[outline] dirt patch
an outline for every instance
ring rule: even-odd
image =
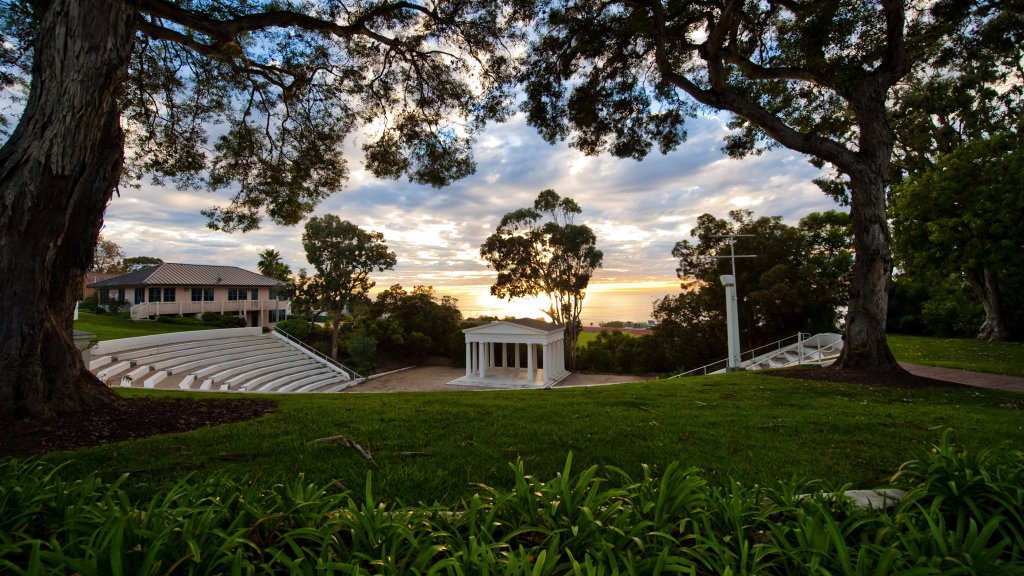
[[[125,440],[136,439],[158,434],[180,432],[251,419],[273,412],[277,406],[275,401],[248,399],[162,399],[128,398],[121,401],[118,407],[88,412],[44,421],[22,420],[7,423],[0,428],[0,457],[21,457],[37,455],[59,450],[71,450]]]
[[[899,388],[945,387],[960,386],[960,384],[915,375],[908,372],[897,372],[866,370],[845,370],[841,371],[828,368],[819,368],[815,369],[775,370],[765,373],[773,376],[831,382]]]

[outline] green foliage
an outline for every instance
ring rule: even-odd
[[[262,275],[279,280],[283,282],[287,281],[291,275],[291,268],[281,260],[281,256],[279,252],[271,248],[268,248],[260,253],[260,258],[257,267]]]
[[[275,328],[283,331],[301,340],[305,340],[311,334],[311,324],[303,318],[291,317],[276,324]]]
[[[382,233],[365,231],[349,221],[343,221],[334,215],[330,214],[321,217],[313,217],[306,224],[302,239],[307,258],[318,274],[303,287],[307,299],[314,303],[313,307],[330,312],[332,329],[331,356],[337,359],[338,337],[342,317],[358,299],[364,297],[375,284],[369,277],[372,271],[392,270],[397,262],[395,252],[388,250]]]
[[[491,294],[500,298],[510,299],[544,294],[550,301],[550,306],[546,313],[553,322],[566,327],[566,367],[572,369],[575,365],[575,350],[580,327],[580,317],[586,289],[595,269],[601,266],[604,254],[596,248],[596,236],[588,226],[573,224],[574,216],[583,211],[572,198],[562,198],[553,190],[547,189],[539,193],[532,208],[522,208],[504,215],[495,232],[486,239],[480,250],[481,255],[497,272],[496,282],[491,288]]]
[[[591,466],[575,474],[571,452],[558,473],[546,481],[528,473],[522,459],[511,464],[511,489],[478,485],[477,493],[453,506],[410,506],[376,499],[372,475],[366,475],[361,495],[306,481],[301,475],[288,482],[269,485],[250,478],[187,479],[144,498],[130,498],[121,487],[125,477],[108,484],[93,474],[69,482],[64,471],[40,462],[0,464],[0,566],[15,573],[154,574],[226,572],[524,574],[755,574],[836,573],[849,574],[934,573],[1021,574],[1024,570],[1024,456],[1021,452],[989,449],[966,452],[949,444],[947,433],[929,455],[903,466],[892,482],[907,494],[889,510],[861,509],[822,486],[796,480],[768,486],[733,483],[711,487],[700,470],[672,463],[661,469],[645,465],[636,479],[620,468]]]
[[[246,320],[240,316],[232,314],[226,314],[210,312],[206,312],[201,315],[202,322],[212,327],[225,328],[246,327]]]
[[[213,228],[252,230],[265,216],[280,224],[296,224],[330,193],[340,189],[350,172],[342,152],[347,139],[372,124],[380,135],[362,144],[367,167],[380,177],[408,176],[411,181],[441,186],[474,171],[470,142],[487,121],[504,119],[508,113],[515,62],[512,48],[520,43],[529,3],[464,2],[431,10],[405,2],[387,4],[319,2],[287,3],[266,0],[249,2],[209,2],[137,4],[138,29],[119,102],[127,136],[127,167],[131,176],[171,177],[180,186],[235,190],[229,206],[204,209]],[[4,36],[1,82],[3,86],[28,85],[34,38],[49,6],[17,1],[3,3],[0,18]],[[59,12],[51,25],[61,27]]]
[[[191,317],[163,315],[157,318],[157,322],[180,325],[193,326],[201,326],[205,324],[219,324],[219,321],[209,322],[204,319]]]
[[[396,284],[378,294],[375,301],[367,309],[365,314],[358,320],[358,324],[377,339],[383,351],[396,356],[419,358],[430,356],[448,357],[463,356],[464,344],[460,327],[462,316],[457,306],[457,299],[447,296],[439,297],[431,286],[417,286],[410,292]]]
[[[636,337],[617,330],[599,332],[595,338],[582,345],[578,351],[577,369],[620,374],[646,374],[659,367],[652,359],[652,353],[656,352],[657,346],[653,337],[647,336]]]
[[[346,347],[349,358],[350,367],[360,374],[369,374],[373,372],[374,366],[374,361],[377,351],[377,340],[363,331],[356,331],[349,336],[347,340]]]
[[[137,271],[147,267],[162,264],[164,263],[162,259],[156,257],[146,256],[134,256],[121,259],[121,269],[126,273]]]
[[[1017,296],[1024,288],[1024,255],[1019,248],[1024,242],[1021,223],[1024,219],[1024,194],[1019,184],[1024,178],[1024,153],[1021,135],[1004,132],[986,139],[976,139],[937,159],[934,167],[913,176],[892,190],[891,212],[894,220],[894,252],[905,275],[929,285],[927,303],[921,313],[934,319],[927,323],[938,336],[948,334],[947,326],[952,326],[955,334],[963,334],[958,318],[951,318],[960,307],[960,299],[951,298],[951,288],[972,288],[985,311],[973,329],[982,324],[980,336],[1002,338],[1024,330],[1024,299]]]
[[[726,221],[709,214],[701,215],[691,233],[695,241],[681,240],[673,248],[673,256],[679,259],[678,273],[684,293],[664,298],[656,303],[652,315],[659,323],[654,329],[658,345],[665,347],[658,366],[649,371],[695,368],[721,358],[725,350],[725,301],[719,278],[732,272],[729,254],[755,256],[751,258],[738,258],[736,263],[741,339],[744,348],[753,348],[801,332],[837,332],[840,306],[846,301],[853,261],[850,215],[835,211],[807,214],[796,227],[784,224],[779,216],[754,218],[750,210],[733,210]],[[729,234],[753,235],[736,238],[733,247],[724,236]]]

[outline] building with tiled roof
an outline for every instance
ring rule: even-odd
[[[280,291],[282,281],[237,267],[172,263],[163,263],[88,285],[100,293],[100,302],[125,301],[131,304],[132,319],[152,318],[164,315],[198,316],[206,312],[234,314],[245,318],[248,326],[270,326],[287,317],[288,300],[283,300]]]

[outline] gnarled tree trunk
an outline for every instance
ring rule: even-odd
[[[893,138],[886,114],[884,92],[878,94],[866,91],[860,100],[853,102],[860,119],[859,151],[854,162],[842,167],[851,180],[851,219],[855,257],[851,280],[843,350],[834,367],[841,370],[866,369],[897,372],[903,371],[889,349],[885,336],[888,302],[893,264],[886,206],[886,175],[893,149]]]
[[[974,272],[967,274],[967,280],[978,298],[982,304],[986,317],[977,336],[977,340],[990,341],[1006,340],[1009,336],[1002,313],[1001,299],[997,275],[990,267],[985,267],[979,272]]]
[[[44,418],[116,403],[118,397],[88,372],[72,338],[73,311],[80,284],[89,264],[102,221],[103,212],[119,180],[123,161],[123,140],[117,98],[118,88],[127,75],[136,17],[132,2],[116,0],[54,0],[37,3],[43,11],[35,49],[30,96],[17,128],[0,151],[0,420],[23,416]]]

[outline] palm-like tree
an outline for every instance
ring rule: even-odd
[[[291,274],[290,267],[281,261],[281,255],[276,249],[268,248],[260,253],[260,259],[257,266],[261,274],[279,280],[286,281]]]

